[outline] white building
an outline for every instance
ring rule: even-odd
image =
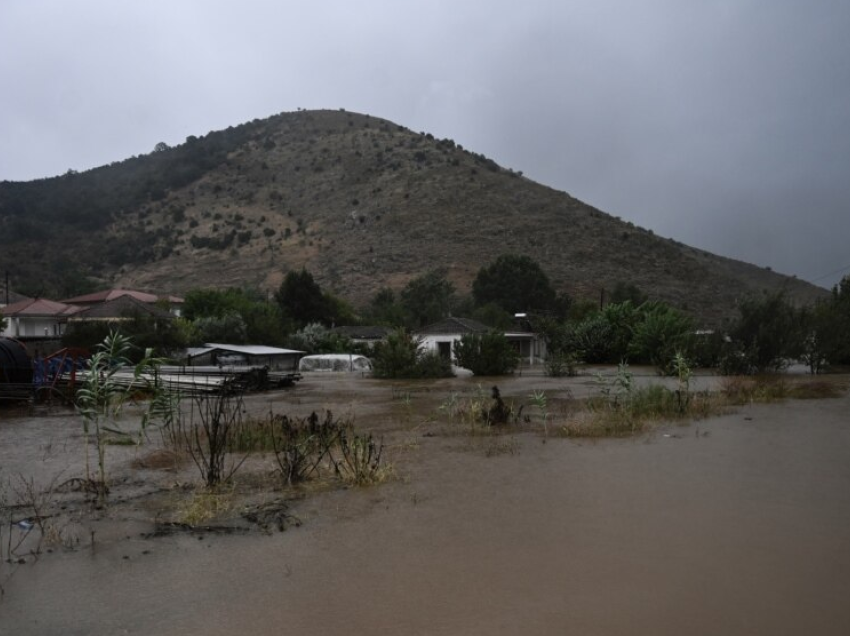
[[[2,308],[2,315],[6,320],[7,324],[1,335],[12,338],[21,339],[52,339],[61,337],[64,333],[68,318],[81,309],[76,306],[40,298],[23,300],[9,305]]]

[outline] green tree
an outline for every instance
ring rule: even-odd
[[[802,361],[809,367],[810,373],[817,374],[829,363],[830,358],[835,356],[836,348],[840,339],[840,331],[834,304],[830,302],[821,302],[812,307],[804,307],[798,313],[799,327],[802,339],[800,356]]]
[[[361,352],[361,348],[355,345],[349,337],[332,331],[320,323],[310,323],[296,333],[291,335],[287,343],[290,348],[303,351],[309,354],[356,353]]]
[[[275,295],[275,299],[279,307],[284,320],[290,331],[302,328],[311,323],[320,323],[326,326],[357,323],[357,319],[353,310],[346,302],[332,294],[323,291],[310,272],[302,268],[301,272],[293,271],[288,272]]]
[[[798,312],[799,327],[801,342],[801,360],[808,365],[811,373],[819,373],[826,365],[850,364],[850,277],[846,277],[833,288],[831,297],[810,307],[803,307]]]
[[[802,339],[795,310],[782,291],[745,299],[739,306],[739,316],[729,327],[728,334],[731,341],[724,352],[720,370],[726,373],[760,373],[780,370],[792,359],[800,355]]]
[[[619,281],[614,287],[609,298],[611,303],[621,303],[630,301],[634,307],[638,307],[648,300],[647,296],[635,283]]]
[[[612,362],[620,362],[629,358],[630,346],[636,329],[645,317],[646,313],[646,306],[636,307],[630,300],[619,303],[612,303],[605,306],[601,312],[602,315],[611,327],[609,348]]]
[[[534,311],[550,311],[556,309],[558,297],[547,276],[536,262],[528,256],[507,254],[500,256],[490,265],[480,269],[472,285],[472,293],[476,303],[480,306],[492,303],[497,305],[510,314]]]
[[[575,325],[574,334],[576,349],[581,360],[587,363],[594,364],[616,362],[615,353],[612,347],[614,329],[603,314],[598,313],[589,316]]]
[[[397,298],[395,293],[391,288],[385,287],[377,292],[372,298],[366,310],[366,320],[373,324],[391,327],[398,327],[406,324],[406,317],[404,307]]]
[[[833,323],[831,327],[829,353],[830,362],[834,364],[850,364],[850,276],[845,276],[838,285],[833,288],[832,293],[831,305],[833,314]]]
[[[411,280],[401,291],[401,303],[408,318],[409,325],[415,328],[421,327],[438,321],[450,315],[453,306],[455,289],[453,284],[446,279],[447,270],[443,268],[437,268]]]
[[[247,326],[240,313],[233,311],[229,311],[219,316],[211,316],[199,318],[194,321],[195,330],[200,343],[223,343],[240,345],[248,343]]]
[[[103,343],[111,335],[120,336],[133,344],[124,352],[129,361],[135,363],[142,359],[146,349],[150,349],[159,357],[172,357],[191,343],[186,340],[185,333],[177,320],[169,318],[156,318],[135,312],[127,312],[119,321],[88,321],[71,323],[62,337],[62,345],[68,347],[78,347],[91,350]]]
[[[657,367],[660,373],[667,375],[671,373],[676,355],[690,352],[694,329],[691,318],[663,302],[647,302],[640,307],[642,318],[635,328],[628,350],[636,361],[651,364]]]
[[[475,375],[485,376],[508,375],[514,372],[519,362],[519,355],[516,349],[503,334],[495,331],[482,334],[465,334],[454,344],[453,351],[457,365],[470,370]]]
[[[304,268],[300,271],[289,271],[286,275],[277,292],[275,298],[284,317],[290,321],[295,328],[302,328],[310,323],[317,322],[324,324],[329,324],[329,307],[325,296],[320,286],[314,279],[311,273]]]
[[[245,323],[247,344],[261,344],[269,346],[282,346],[285,339],[283,328],[283,317],[279,306],[275,303],[264,300],[259,300],[246,305],[240,313]]]
[[[220,289],[200,289],[192,290],[186,294],[182,316],[196,324],[196,338],[201,342],[227,342],[233,344],[248,343],[280,346],[284,341],[283,318],[278,305],[265,299],[259,291],[236,288]],[[234,318],[234,314],[238,315],[242,325]],[[214,338],[211,331],[220,334]],[[232,333],[228,333],[227,328],[232,328]]]
[[[359,324],[359,319],[354,310],[349,303],[332,293],[325,291],[323,294],[325,298],[328,315],[326,324],[330,326],[343,325],[352,325]]]
[[[506,311],[498,305],[494,303],[488,303],[488,304],[474,308],[469,315],[473,319],[495,329],[508,330],[514,325],[514,316]],[[466,315],[465,311],[458,315]]]

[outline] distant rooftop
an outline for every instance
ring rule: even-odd
[[[11,289],[8,290],[8,304],[7,301],[7,291],[4,283],[0,282],[0,308],[7,304],[10,305],[25,300],[30,300],[30,298],[20,294]]]
[[[387,336],[392,330],[390,328],[381,326],[340,326],[333,329],[332,331],[348,337],[354,340],[381,340]]]
[[[5,317],[50,317],[69,316],[79,311],[81,307],[73,305],[41,298],[25,299],[2,308],[2,312]]]
[[[454,334],[485,333],[492,331],[491,328],[476,320],[466,318],[450,317],[443,320],[433,323],[415,331],[418,334]]]
[[[73,315],[72,320],[105,320],[126,318],[136,315],[160,319],[172,319],[171,314],[152,304],[140,301],[133,296],[128,294],[104,302],[93,304],[82,309]]]
[[[183,303],[183,298],[168,295],[160,296],[146,292],[134,290],[116,289],[110,289],[62,300],[62,302],[79,305],[90,305],[114,300],[121,297],[127,296],[131,297],[140,302],[151,304],[156,302],[161,299],[166,300],[170,303]]]

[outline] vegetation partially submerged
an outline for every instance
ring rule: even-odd
[[[789,399],[841,397],[847,393],[843,378],[782,375],[735,376],[720,380],[712,390],[700,390],[685,357],[678,352],[669,364],[673,378],[636,377],[629,365],[621,364],[614,371],[575,379],[573,387],[590,387],[590,394],[574,398],[569,385],[550,378],[537,389],[524,377],[522,393],[510,395],[510,387],[437,380],[409,380],[390,384],[389,420],[368,420],[364,429],[355,428],[354,406],[341,418],[327,407],[299,415],[275,413],[257,414],[236,393],[178,397],[141,381],[130,390],[145,406],[134,406],[138,431],[117,421],[128,390],[108,383],[113,363],[123,357],[124,343],[119,338],[103,348],[97,376],[100,385],[87,387],[93,397],[83,393],[79,414],[91,436],[81,449],[98,448],[98,472],[40,485],[30,478],[0,474],[0,547],[4,561],[33,560],[48,548],[76,549],[96,542],[94,534],[89,535],[86,514],[99,519],[121,506],[122,484],[112,482],[104,460],[103,446],[115,439],[131,441],[135,453],[126,466],[144,481],[156,481],[155,474],[182,476],[165,493],[154,489],[142,496],[158,497],[153,535],[177,532],[246,532],[255,527],[267,531],[300,524],[290,508],[293,500],[318,491],[378,485],[394,476],[398,449],[415,450],[429,437],[443,437],[448,444],[481,451],[488,457],[519,453],[521,435],[537,436],[541,439],[627,437],[649,434],[661,423],[684,423],[732,411],[740,405]],[[81,516],[71,521],[62,510],[71,500]],[[370,382],[376,391],[386,391],[387,383],[358,377],[354,382]],[[195,464],[196,481],[183,468]],[[155,368],[157,361],[149,358],[145,368]],[[382,434],[392,437],[385,446]]]
[[[621,363],[613,374],[596,374],[597,391],[589,397],[578,399],[571,396],[552,398],[542,390],[535,390],[523,399],[503,398],[498,387],[492,387],[490,399],[480,385],[472,394],[465,397],[453,392],[439,407],[435,419],[447,423],[447,432],[478,436],[529,431],[548,437],[586,438],[627,437],[649,433],[662,423],[686,423],[730,412],[740,405],[756,403],[768,403],[788,399],[818,399],[837,398],[846,394],[847,385],[839,380],[812,379],[779,375],[738,376],[723,378],[717,390],[692,390],[692,370],[682,356],[677,354],[670,366],[674,374],[674,385],[655,383],[638,385],[628,365]]]

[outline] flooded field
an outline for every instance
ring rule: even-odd
[[[71,551],[60,546],[7,572],[0,608],[0,634],[304,634],[580,634],[584,635],[849,634],[850,625],[850,397],[743,406],[711,419],[683,425],[667,424],[637,438],[588,441],[565,439],[520,427],[497,436],[471,436],[440,419],[440,406],[455,392],[465,396],[479,390],[475,378],[394,386],[359,377],[310,377],[295,390],[251,397],[245,408],[257,412],[299,413],[326,408],[355,416],[359,427],[385,435],[396,476],[379,487],[317,490],[291,503],[302,525],[274,533],[184,533],[147,538],[157,507],[180,482],[199,480],[193,465],[171,472],[130,468],[143,449],[110,447],[108,459],[114,486],[109,511],[93,523],[79,510],[78,543]],[[81,474],[82,428],[73,414],[16,415],[0,413],[0,476],[34,475],[41,483]],[[561,405],[597,390],[591,377],[562,380],[531,376],[498,381],[504,397],[521,401],[534,390],[546,390],[555,420]],[[697,379],[707,388],[715,379]]]

